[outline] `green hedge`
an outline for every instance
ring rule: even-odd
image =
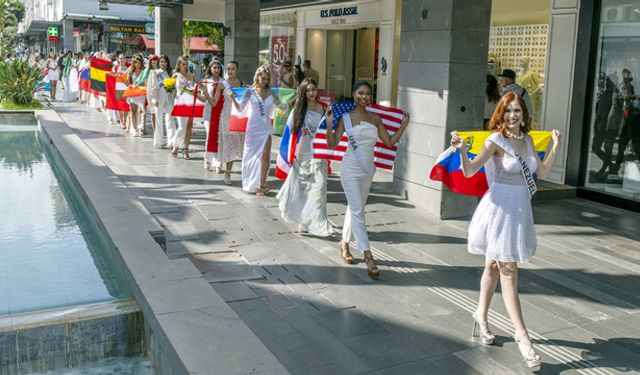
[[[0,62],[0,100],[6,100],[14,103],[18,105],[24,105],[29,106],[34,104],[34,95],[37,91],[44,74],[42,70],[37,68],[31,67],[26,60],[16,60],[12,62]]]

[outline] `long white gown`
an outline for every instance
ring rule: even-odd
[[[534,255],[537,243],[529,192],[521,171],[521,166],[514,155],[513,150],[500,133],[494,133],[488,139],[505,150],[505,156],[501,158],[492,156],[485,168],[492,176],[493,183],[491,183],[488,191],[483,197],[478,205],[469,225],[468,252],[474,254],[485,255],[485,259],[507,262],[527,262],[530,257]],[[538,163],[532,143],[528,142],[528,152],[525,159],[531,172],[536,170]]]
[[[247,98],[244,98],[240,104],[241,108],[247,105],[251,105],[251,113],[248,120],[245,136],[244,150],[242,160],[242,180],[243,190],[248,191],[253,191],[260,188],[260,179],[262,162],[261,159],[264,146],[273,132],[273,128],[271,124],[270,115],[274,109],[273,95],[269,95],[266,100],[262,100],[257,94],[253,93]]]
[[[352,148],[348,146],[340,168],[340,178],[348,203],[343,230],[342,240],[348,242],[354,237],[357,250],[364,251],[370,250],[370,248],[366,226],[365,212],[365,208],[373,177],[373,175],[364,171],[355,157]],[[358,149],[366,163],[373,165],[374,151],[374,147],[378,139],[378,130],[375,124],[363,121],[359,125],[354,125],[352,133],[358,145]]]
[[[297,145],[296,158],[291,167],[287,178],[277,196],[282,218],[289,223],[301,225],[303,229],[316,236],[328,236],[332,234],[333,230],[327,218],[326,208],[327,196],[327,161],[323,159],[313,159],[312,143],[323,114],[311,111],[306,111],[304,126],[310,133],[301,136]],[[290,120],[287,126],[291,126]]]

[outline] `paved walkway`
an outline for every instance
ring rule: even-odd
[[[368,279],[362,260],[350,266],[341,263],[336,238],[324,239],[294,233],[295,228],[280,219],[274,192],[263,198],[244,193],[239,186],[239,174],[234,174],[234,187],[225,186],[220,175],[202,169],[203,128],[197,126],[191,161],[172,158],[167,150],[153,150],[150,137],[136,138],[122,135],[119,127],[106,125],[103,115],[78,104],[54,104],[55,109],[97,155],[109,166],[167,231],[166,251],[170,258],[189,257],[215,289],[292,374],[453,374],[524,373],[517,349],[510,335],[512,330],[500,296],[496,295],[489,321],[498,337],[497,345],[486,347],[470,340],[472,324],[470,313],[475,309],[482,258],[466,254],[466,221],[441,221],[425,215],[401,197],[390,194],[390,174],[378,171],[366,211],[373,251],[381,269],[381,279],[375,282]],[[520,287],[525,319],[544,362],[540,374],[611,374],[640,371],[640,215],[578,199],[535,203],[534,210],[539,246],[535,259],[521,268]],[[329,217],[339,228],[343,221],[346,202],[336,175],[329,177]],[[272,191],[280,185],[272,180]]]

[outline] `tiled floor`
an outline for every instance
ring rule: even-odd
[[[167,231],[167,254],[172,258],[190,257],[224,299],[292,374],[370,373],[375,374],[511,374],[524,372],[513,340],[511,324],[498,293],[491,308],[490,324],[498,337],[496,345],[486,347],[470,340],[472,322],[470,314],[475,308],[482,259],[466,253],[466,220],[443,222],[423,214],[410,203],[388,192],[390,175],[379,171],[366,209],[372,247],[382,271],[381,281],[370,281],[360,258],[352,267],[341,262],[336,237],[325,239],[293,233],[295,228],[281,220],[273,192],[263,199],[240,191],[237,173],[233,187],[223,185],[222,176],[202,170],[202,128],[196,125],[191,161],[172,158],[167,150],[152,150],[150,137],[136,138],[121,135],[119,128],[106,125],[103,115],[73,104],[55,104],[60,115],[128,187]],[[525,318],[537,349],[544,359],[540,374],[606,374],[640,372],[640,256],[640,215],[573,198],[569,200],[534,203],[534,211],[539,243],[537,255],[521,268],[520,289]],[[336,175],[329,180],[329,218],[339,227],[343,222],[345,201]]]

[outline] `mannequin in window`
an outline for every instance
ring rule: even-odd
[[[605,170],[614,166],[612,159],[614,141],[617,135],[621,121],[621,107],[617,100],[617,90],[616,86],[617,77],[612,75],[606,76],[605,72],[600,72],[598,82],[598,88],[596,106],[596,116],[594,124],[592,150],[603,163],[601,168],[592,177],[598,180],[606,180]]]
[[[544,84],[543,78],[537,72],[530,70],[530,59],[528,56],[524,56],[517,59],[518,76],[517,83],[525,89],[529,94],[532,109],[532,113],[530,115],[532,119],[532,126],[535,130],[538,124],[541,112],[542,96]]]
[[[622,82],[619,91],[619,97],[623,102],[622,106],[623,120],[619,138],[618,151],[616,159],[616,165],[611,167],[611,173],[617,173],[624,159],[624,152],[630,142],[636,159],[638,159],[640,154],[640,103],[632,83],[633,79],[631,71],[626,68],[622,70]]]

